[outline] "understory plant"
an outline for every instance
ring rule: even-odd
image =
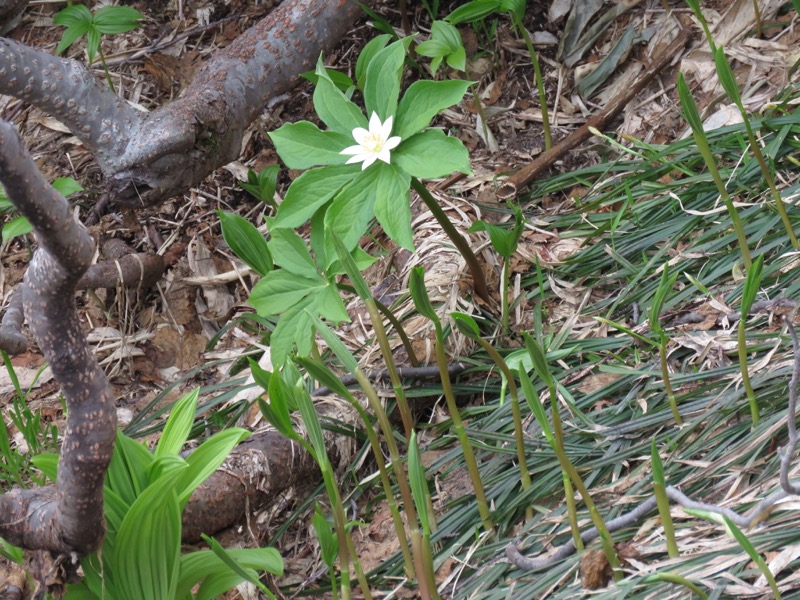
[[[198,394],[197,389],[179,400],[175,405],[154,451],[119,432],[104,488],[106,531],[102,549],[81,559],[84,582],[68,586],[65,598],[69,600],[88,600],[110,598],[117,600],[212,600],[246,580],[256,585],[269,597],[273,597],[267,588],[258,581],[259,572],[282,574],[282,559],[275,549],[268,548],[225,550],[210,538],[206,539],[212,549],[181,553],[181,515],[194,490],[218,468],[237,444],[250,434],[246,430],[234,428],[219,432],[206,440],[184,459],[181,450],[194,423]],[[56,478],[57,460],[43,460],[36,463],[48,477]]]

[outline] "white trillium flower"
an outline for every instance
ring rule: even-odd
[[[357,144],[346,148],[339,153],[352,156],[346,164],[362,162],[362,171],[379,159],[388,164],[390,163],[390,151],[399,145],[402,139],[398,136],[390,136],[393,123],[393,117],[389,116],[383,124],[378,116],[374,111],[369,121],[369,130],[359,127],[355,128],[352,133],[353,137]]]

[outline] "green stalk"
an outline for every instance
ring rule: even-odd
[[[671,384],[668,367],[666,345],[667,338],[665,333],[661,329],[658,333],[660,338],[659,343],[659,355],[661,371],[669,404],[677,425],[682,425],[682,418],[678,410],[676,398]]]
[[[542,115],[542,119],[545,150],[550,150],[552,146],[552,139],[546,95],[537,52],[536,52],[529,34],[527,30],[522,23],[517,23],[517,27],[525,42],[530,56],[534,71]]]
[[[505,335],[509,333],[509,282],[510,278],[509,271],[509,265],[510,261],[506,259],[503,264],[502,275],[501,302],[501,309],[502,329]]]
[[[432,586],[427,574],[431,569],[426,567],[425,554],[425,546],[423,539],[422,531],[418,528],[414,528],[411,532],[411,541],[415,559],[416,569],[419,575],[417,579],[419,587],[420,598],[424,600],[439,600],[438,592],[435,585]]]
[[[470,247],[468,242],[458,231],[446,215],[436,200],[420,180],[412,176],[411,185],[426,205],[451,241],[465,260],[472,277],[475,291],[482,300],[490,303],[490,298],[480,263]]]
[[[707,600],[709,596],[706,592],[702,590],[699,586],[690,580],[678,574],[670,572],[659,572],[644,578],[643,583],[666,582],[678,584],[687,588],[702,600]]]
[[[409,361],[413,367],[419,367],[420,363],[415,354],[412,344],[400,322],[394,314],[390,311],[388,307],[381,302],[375,299],[376,306],[381,313],[396,331],[406,352]]]
[[[669,499],[666,493],[666,482],[662,462],[656,446],[654,437],[651,442],[651,457],[653,465],[654,489],[658,508],[665,536],[668,554],[670,558],[675,558],[679,556],[679,551],[675,537],[674,529],[674,525],[671,517]]]
[[[106,80],[112,92],[116,94],[116,90],[112,80],[110,76],[110,73],[105,60],[104,54],[101,47],[98,47],[98,52],[105,75]]]
[[[367,298],[362,298],[368,311],[375,333],[378,342],[383,356],[400,412],[404,427],[406,439],[410,439],[413,428],[413,421],[410,409],[405,394],[404,388],[395,363],[390,345],[382,319],[374,299],[371,296]]]
[[[572,482],[579,492],[589,511],[593,524],[599,532],[603,551],[614,573],[614,579],[619,580],[622,576],[620,563],[615,550],[611,536],[588,491],[574,466],[566,455],[563,445],[563,431],[560,416],[555,385],[548,384],[550,391],[551,409],[553,425],[553,433],[556,440],[555,452],[563,471],[567,473]]]
[[[751,413],[752,425],[754,427],[758,424],[760,417],[760,413],[756,397],[749,376],[745,324],[746,316],[742,314],[737,325],[737,349],[743,383],[746,393]]]
[[[327,458],[318,456],[309,443],[307,447],[315,457],[322,472],[325,488],[332,505],[332,510],[339,548],[339,554],[341,578],[341,592],[343,600],[349,600],[351,596],[350,569],[351,559],[350,546],[347,542],[348,534],[346,527],[346,519],[339,492],[330,470],[331,466]],[[367,588],[366,593],[369,593]]]
[[[461,446],[467,468],[471,479],[476,497],[477,506],[484,529],[488,532],[493,532],[494,528],[479,471],[473,449],[465,430],[455,398],[448,370],[448,364],[441,333],[441,327],[437,327],[437,338],[435,344],[436,357],[443,390],[454,428]]]
[[[531,485],[531,480],[527,465],[520,407],[517,387],[513,376],[505,361],[489,343],[479,336],[475,338],[490,357],[497,365],[507,380],[512,400],[512,413],[514,422],[517,457],[519,465],[521,482],[523,491],[529,489]],[[526,509],[526,519],[529,520],[533,518],[533,508],[529,505]]]

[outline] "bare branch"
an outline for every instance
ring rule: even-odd
[[[13,544],[28,548],[83,555],[97,548],[103,536],[103,481],[112,454],[116,425],[116,414],[109,384],[104,374],[95,361],[81,328],[74,299],[75,286],[91,263],[94,246],[89,234],[72,216],[68,202],[54,190],[39,172],[12,126],[0,120],[0,178],[12,203],[32,223],[39,247],[28,268],[23,289],[23,304],[31,329],[68,403],[68,418],[55,487],[26,490],[14,489],[0,497],[0,535]]]

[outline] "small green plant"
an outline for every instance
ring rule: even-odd
[[[276,209],[277,207],[274,198],[277,185],[277,179],[280,168],[276,165],[271,165],[262,169],[257,173],[252,169],[248,169],[248,174],[247,181],[239,181],[239,185],[256,199]]]
[[[446,21],[434,21],[431,27],[431,35],[429,39],[418,44],[415,49],[416,53],[432,59],[431,64],[431,71],[435,75],[444,60],[450,68],[463,72],[466,70],[466,53],[460,33],[455,27]]]
[[[144,16],[134,8],[126,6],[105,6],[92,13],[84,4],[73,4],[59,11],[54,17],[54,24],[66,27],[55,53],[60,55],[76,41],[85,35],[87,40],[87,51],[90,66],[94,61],[95,57],[99,56],[110,88],[115,91],[106,63],[105,57],[101,45],[101,36],[119,34],[136,29]]]
[[[513,206],[514,216],[514,226],[511,230],[483,221],[478,221],[473,224],[469,231],[484,231],[488,233],[492,245],[495,250],[503,259],[501,286],[501,317],[503,334],[509,334],[509,308],[510,260],[516,251],[524,229],[525,223],[521,210],[517,206]]]
[[[682,418],[677,407],[677,401],[671,383],[669,372],[667,349],[668,336],[662,327],[660,321],[660,315],[667,296],[672,290],[677,280],[677,274],[669,275],[669,264],[665,263],[662,271],[662,275],[658,287],[651,303],[648,315],[649,324],[653,333],[656,337],[662,376],[669,404],[677,425],[682,425]]]
[[[654,437],[651,441],[651,455],[655,494],[666,541],[668,554],[670,558],[675,558],[679,556],[679,552],[675,538],[674,525],[671,517],[669,499],[666,493],[666,480],[662,461],[656,445],[656,441]]]
[[[696,105],[683,75],[679,72],[677,84],[679,98],[684,111],[684,116],[691,128],[697,147],[716,186],[731,219],[734,230],[736,234],[745,268],[749,269],[752,261],[748,244],[740,216],[729,194],[721,177],[715,161]]]
[[[32,231],[32,227],[27,218],[21,215],[17,215],[17,211],[13,205],[7,198],[0,187],[0,213],[5,213],[11,215],[11,220],[3,225],[2,230],[2,239],[3,245],[18,236],[25,235]],[[62,195],[66,197],[83,190],[79,183],[71,177],[64,177],[62,178],[56,178],[51,185],[57,191]]]
[[[409,443],[408,471],[412,493],[419,517],[421,529],[414,527],[411,532],[412,546],[415,550],[415,554],[421,558],[417,570],[423,572],[424,576],[419,576],[420,596],[434,600],[440,600],[436,584],[432,553],[431,538],[433,515],[428,513],[431,501],[425,469],[422,463],[416,435],[413,431]]]
[[[326,565],[331,583],[331,591],[333,600],[338,600],[338,594],[336,582],[337,580],[335,568],[335,563],[338,556],[338,550],[337,537],[335,533],[335,529],[330,522],[323,514],[320,505],[317,504],[312,520],[312,525],[319,541],[320,545],[320,554],[324,564]]]
[[[739,320],[737,324],[737,348],[741,374],[751,412],[752,424],[754,428],[758,424],[760,417],[758,402],[749,377],[747,344],[746,335],[746,326],[747,316],[754,302],[760,286],[764,259],[764,255],[762,253],[747,272],[743,288]]]
[[[105,483],[105,514],[107,529],[102,549],[80,560],[85,579],[79,584],[68,585],[66,600],[86,600],[108,598],[119,600],[195,600],[216,598],[245,580],[251,582],[269,597],[274,597],[258,578],[258,571],[282,574],[282,560],[276,550],[268,548],[225,551],[212,538],[206,538],[212,549],[181,554],[181,513],[194,490],[219,467],[231,451],[250,432],[234,428],[214,434],[184,459],[180,453],[194,422],[198,393],[197,389],[182,398],[175,404],[154,452],[118,431],[115,450]],[[57,461],[39,464],[49,478],[56,478]]]
[[[422,267],[416,267],[412,272],[409,279],[409,289],[416,308],[419,313],[432,321],[434,325],[436,337],[435,346],[435,353],[445,398],[455,431],[463,452],[465,461],[472,483],[478,509],[484,529],[488,532],[492,532],[494,527],[474,451],[464,426],[452,387],[448,370],[448,362],[444,346],[444,331],[440,320],[430,301],[424,282],[424,271]]]

